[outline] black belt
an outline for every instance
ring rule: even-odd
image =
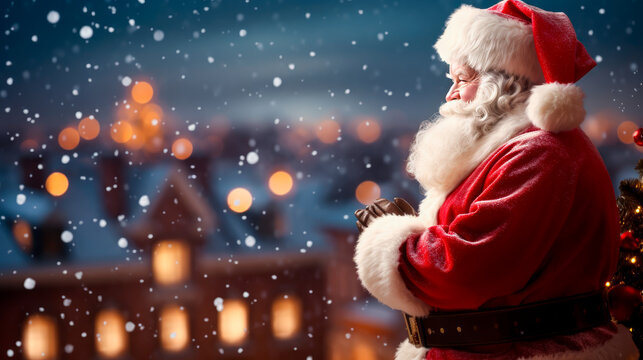
[[[534,340],[548,337],[575,333],[608,323],[611,318],[603,292],[592,292],[571,297],[510,307],[476,311],[432,313],[425,317],[414,317],[403,312],[410,342],[417,347],[433,348],[444,347],[461,347],[496,344],[519,341]]]

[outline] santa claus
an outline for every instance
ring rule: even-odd
[[[507,0],[485,10],[463,5],[452,14],[434,48],[450,67],[448,77],[454,81],[436,118],[422,124],[412,146],[407,168],[426,192],[417,214],[402,200],[391,202],[381,199],[356,214],[361,232],[354,257],[362,285],[381,302],[404,313],[410,338],[399,346],[396,359],[639,359],[628,329],[611,322],[602,291],[616,267],[619,244],[619,225],[614,193],[607,171],[596,149],[578,127],[585,116],[582,90],[573,84],[596,65],[577,38],[566,14],[545,11],[515,0]]]

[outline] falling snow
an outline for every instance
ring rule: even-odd
[[[256,241],[255,237],[251,236],[247,236],[244,241],[244,242],[247,247],[254,247],[256,243]]]
[[[132,82],[132,79],[128,76],[124,76],[121,81],[121,84],[126,87],[130,86]]]
[[[73,233],[67,230],[66,230],[61,233],[61,240],[65,243],[70,243],[73,239]]]
[[[29,277],[25,279],[23,285],[25,289],[30,290],[34,289],[36,285],[36,281],[32,278]]]
[[[52,10],[47,14],[47,21],[52,24],[57,24],[60,19],[60,15],[58,11]]]
[[[161,30],[155,30],[153,34],[153,39],[158,42],[162,41],[164,39],[165,35],[163,31]]]
[[[334,322],[329,307],[345,312],[332,277],[316,288],[313,270],[300,280],[300,269],[290,264],[329,257],[346,269],[354,268],[350,254],[337,254],[332,245],[340,244],[350,252],[357,240],[353,211],[364,206],[356,199],[356,187],[367,178],[379,183],[384,198],[404,194],[416,205],[423,199],[420,186],[402,170],[419,123],[436,113],[450,84],[443,77],[448,68],[426,42],[442,22],[429,29],[417,15],[435,7],[387,0],[377,4],[362,0],[289,8],[284,2],[205,2],[194,6],[176,1],[160,6],[154,2],[139,0],[123,3],[110,1],[100,6],[71,2],[63,6],[37,1],[7,2],[0,93],[5,152],[0,169],[0,218],[6,230],[0,278],[33,298],[56,285],[56,297],[38,299],[20,315],[44,314],[56,320],[59,356],[86,354],[96,341],[93,321],[101,309],[118,309],[126,333],[142,332],[145,337],[180,339],[183,334],[175,328],[161,336],[161,314],[167,305],[178,304],[188,316],[190,353],[206,347],[221,354],[250,353],[240,346],[217,348],[207,342],[218,338],[216,316],[201,317],[199,305],[205,298],[207,311],[233,309],[231,298],[255,309],[268,309],[278,290],[295,294],[304,282],[307,289],[300,294],[306,318],[314,316],[307,304],[321,304],[325,321]],[[590,74],[601,86],[584,87],[588,113],[583,128],[605,157],[612,176],[627,177],[642,150],[617,138],[617,127],[627,122],[628,132],[640,126],[641,58],[637,50],[641,22],[619,6],[584,6],[571,16],[579,39],[599,65]],[[188,278],[167,286],[158,281],[154,261],[159,242],[188,240]],[[275,170],[286,169],[296,182],[285,196],[274,194],[268,182]],[[52,172],[62,172],[68,180],[68,191],[55,197],[45,183]],[[25,356],[21,333],[14,333],[4,350],[8,358]],[[361,341],[360,327],[332,334],[350,346]],[[61,130],[70,127],[78,143],[69,150],[58,143]],[[269,311],[245,330],[250,342],[254,329],[272,325]],[[359,125],[365,119],[369,132],[378,124],[374,142],[362,141]],[[250,193],[249,199],[226,198],[230,190],[241,186]],[[98,122],[97,134],[92,137],[79,121],[90,118]],[[369,317],[369,300],[354,296],[349,306],[357,305]],[[331,337],[313,332],[302,328],[302,338],[312,342]],[[179,138],[189,139],[193,152],[182,160],[185,144],[172,145]],[[104,285],[135,296],[135,307]],[[177,271],[185,262],[169,255],[167,267]],[[313,359],[301,346],[287,348],[300,358]],[[142,82],[153,89],[133,97]],[[388,346],[377,333],[376,346]],[[244,212],[231,209],[249,203]],[[117,130],[119,120],[130,126]],[[20,330],[25,324],[9,324]],[[208,329],[192,335],[192,329]]]
[[[118,241],[117,243],[120,248],[126,248],[128,246],[128,242],[126,238],[121,237]]]
[[[93,29],[89,26],[83,26],[80,30],[80,32],[79,33],[81,38],[86,39],[90,39],[93,35]]]
[[[256,152],[252,151],[253,152],[249,152],[246,156],[246,160],[248,164],[252,165],[256,164],[259,160],[259,156]]]
[[[140,197],[138,203],[141,207],[146,207],[150,205],[150,201],[148,196],[146,195],[144,195]]]
[[[223,304],[224,300],[222,298],[218,297],[214,299],[213,303],[215,307],[219,312],[223,310]]]

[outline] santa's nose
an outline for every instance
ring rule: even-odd
[[[452,86],[449,90],[445,98],[447,102],[452,100],[456,100],[460,98],[459,93],[459,92],[456,88],[455,90],[455,86]]]

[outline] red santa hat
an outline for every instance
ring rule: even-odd
[[[564,13],[545,11],[517,0],[506,0],[486,9],[480,9],[465,5],[456,10],[447,21],[445,31],[434,46],[440,56],[445,62],[466,64],[481,72],[490,70],[503,71],[509,74],[523,76],[535,84],[528,101],[527,115],[534,125],[546,130],[556,132],[570,130],[579,126],[585,116],[583,105],[583,91],[573,84],[596,65],[583,46],[577,39],[571,22]]]

